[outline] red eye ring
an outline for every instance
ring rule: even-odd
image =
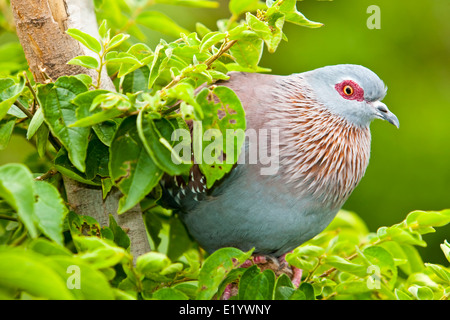
[[[349,100],[364,101],[364,91],[355,81],[351,80],[345,80],[335,85],[336,90],[344,99]]]

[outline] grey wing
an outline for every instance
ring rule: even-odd
[[[210,189],[206,188],[206,179],[200,170],[198,165],[194,164],[187,178],[179,176],[174,177],[166,175],[162,178],[160,183],[163,190],[162,198],[160,202],[167,207],[180,210],[184,212],[188,212],[194,208],[198,203],[212,197],[218,196],[224,188],[230,184],[238,174],[241,166],[235,165],[230,172]],[[262,126],[264,108],[261,108],[267,101],[275,82],[280,76],[253,73],[235,72],[230,72],[230,80],[217,82],[216,85],[222,85],[231,88],[239,97],[246,112],[247,128],[257,128]]]

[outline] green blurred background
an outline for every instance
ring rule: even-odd
[[[372,125],[372,152],[369,167],[363,180],[343,208],[359,213],[372,232],[381,226],[394,224],[403,220],[407,213],[414,210],[439,210],[450,208],[450,6],[450,0],[435,0],[410,2],[386,0],[342,0],[328,1],[306,0],[297,3],[298,9],[310,19],[324,23],[322,28],[310,29],[288,24],[284,29],[289,41],[282,43],[275,54],[265,52],[260,65],[271,69],[274,74],[287,74],[301,72],[328,65],[343,63],[361,64],[376,72],[384,81],[389,89],[384,101],[400,120],[400,130],[385,122],[375,121]],[[227,0],[220,0],[220,7],[216,9],[200,9],[157,5],[152,8],[163,11],[186,29],[193,31],[198,20],[215,31],[215,23],[218,19],[230,17]],[[423,236],[429,247],[420,250],[425,261],[440,263],[446,261],[438,245],[446,239],[450,240],[450,226],[437,229],[436,233]],[[12,161],[24,161],[32,149],[27,146],[27,142],[15,137],[10,148],[0,153],[0,164]],[[381,29],[368,30],[366,22],[370,16],[366,9],[371,5],[378,5],[381,11]],[[149,44],[152,48],[158,43],[160,38],[173,39],[158,33],[149,31]],[[12,38],[0,37],[0,42],[8,41]]]

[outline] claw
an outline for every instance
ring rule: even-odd
[[[289,265],[285,258],[286,253],[278,258],[268,255],[256,255],[245,261],[240,267],[243,268],[248,268],[255,264],[261,265],[261,269],[263,270],[268,268],[273,270],[277,276],[285,272],[291,279],[293,285],[297,288],[299,287],[301,282],[302,276],[302,270],[293,266],[289,266]],[[227,300],[237,293],[236,292],[237,287],[235,283],[231,283],[226,286],[220,300]]]

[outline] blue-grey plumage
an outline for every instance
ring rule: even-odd
[[[339,65],[326,67],[303,73],[283,76],[243,73],[232,73],[230,80],[220,83],[233,89],[240,99],[246,111],[247,130],[278,132],[279,143],[271,155],[278,168],[270,173],[261,174],[267,164],[240,161],[229,174],[208,191],[204,178],[197,165],[193,167],[189,183],[185,184],[173,178],[165,179],[163,188],[165,201],[178,210],[190,233],[208,253],[223,247],[231,246],[246,250],[255,248],[255,253],[279,256],[293,249],[321,232],[331,221],[364,175],[370,156],[370,122],[378,117],[398,126],[398,120],[381,101],[386,93],[386,87],[376,74],[364,67],[355,65]],[[252,147],[248,140],[240,157],[249,158]]]

